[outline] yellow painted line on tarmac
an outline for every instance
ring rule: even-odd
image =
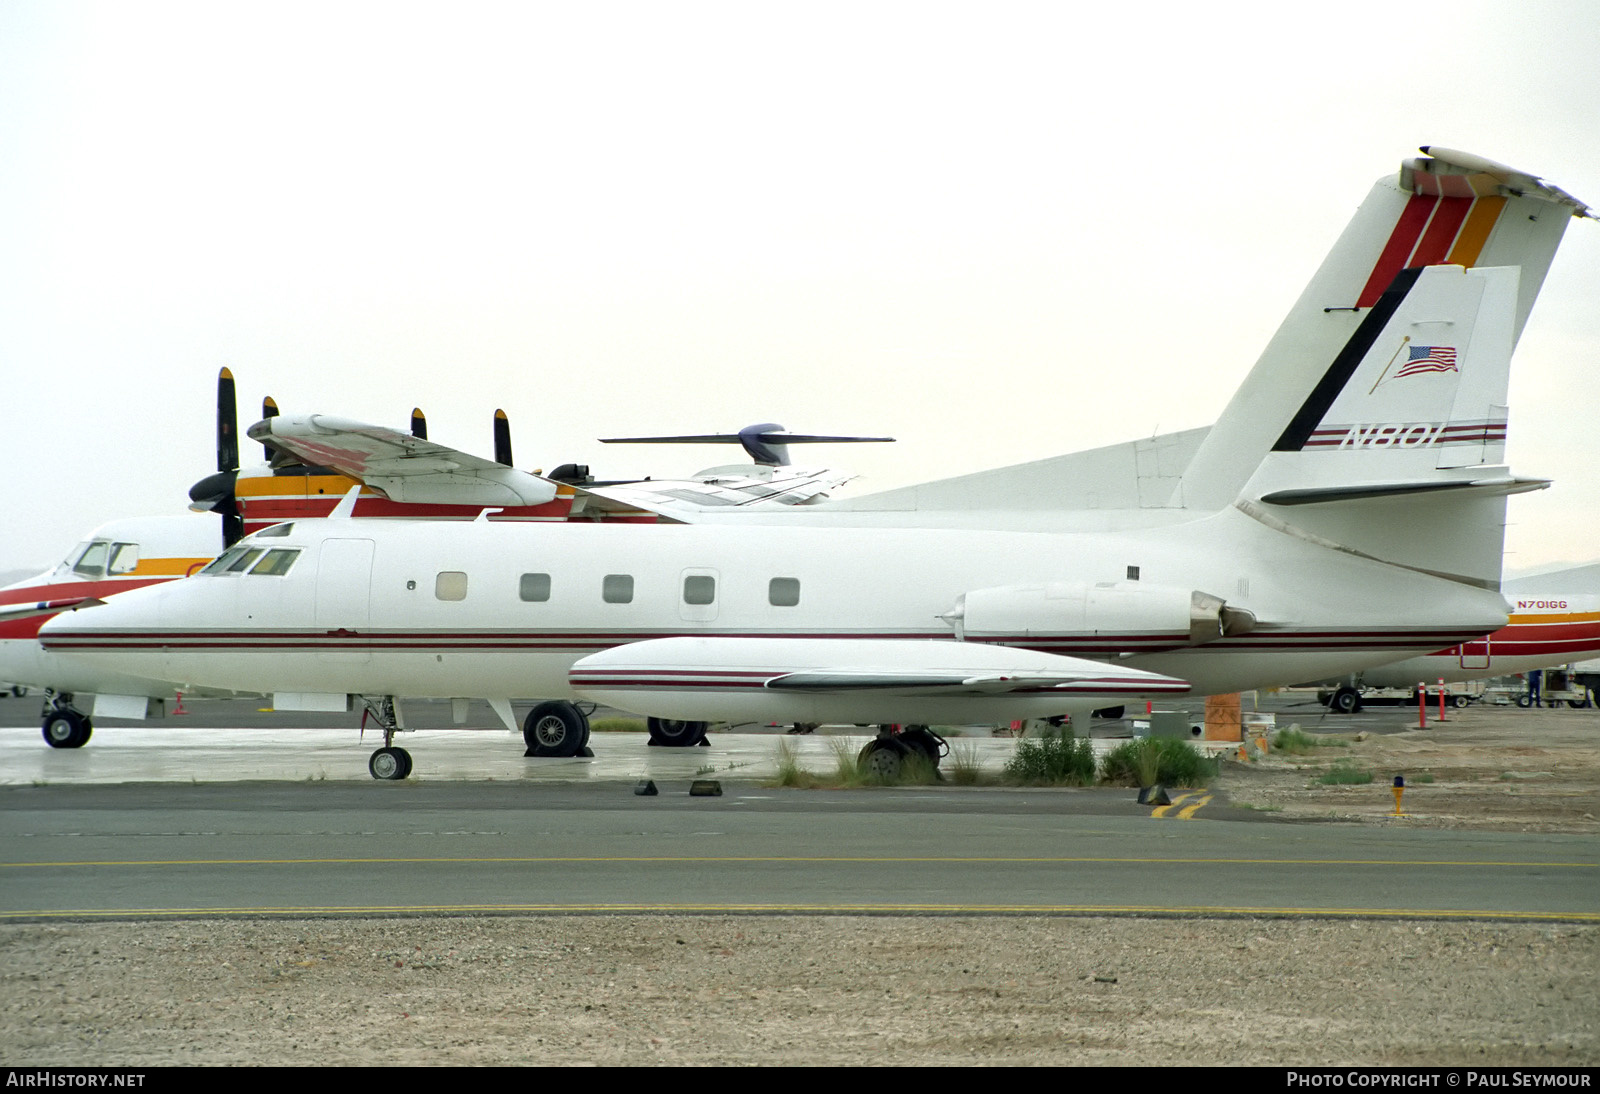
[[[1206,795],[1193,805],[1186,807],[1178,813],[1179,819],[1187,820],[1192,819],[1195,813],[1213,800],[1213,795]]]
[[[1351,918],[1481,920],[1600,923],[1600,912],[1534,912],[1481,909],[1445,909],[1112,905],[928,904],[914,903],[833,904],[586,903],[554,904],[494,903],[480,904],[321,906],[292,907],[276,906],[97,909],[46,909],[0,912],[0,921],[28,919],[66,919],[274,916],[341,916],[364,917],[438,914],[531,915],[942,915],[1125,916],[1227,918]]]
[[[167,860],[72,860],[29,862],[0,862],[0,869],[115,867],[309,865],[514,864],[578,864],[633,863],[692,864],[809,863],[904,864],[1130,864],[1153,865],[1279,865],[1421,866],[1600,869],[1600,863],[1527,860],[1417,860],[1211,857],[1032,856],[645,856],[487,856],[189,859]]]

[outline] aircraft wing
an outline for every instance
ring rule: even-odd
[[[557,485],[549,480],[397,430],[332,416],[315,414],[266,418],[248,429],[250,438],[290,454],[309,465],[329,469],[373,487],[395,501],[440,504],[532,506],[548,503],[557,497]]]
[[[814,501],[856,477],[854,472],[837,469],[784,466],[772,468],[743,465],[709,469],[688,480],[650,480],[616,485],[579,487],[581,493],[589,496],[585,511],[643,510],[688,523],[694,522],[696,514],[703,511],[804,504]]]
[[[911,719],[876,717],[879,708],[911,712],[931,722],[1009,720],[1035,708],[1052,712],[1112,705],[1138,698],[1184,695],[1191,691],[1187,681],[1122,666],[986,643],[905,639],[679,637],[649,640],[612,648],[578,660],[569,672],[569,684],[586,699],[659,717],[693,720],[813,720],[862,723]]]

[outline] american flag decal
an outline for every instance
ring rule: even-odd
[[[1452,347],[1428,346],[1411,346],[1408,350],[1409,354],[1407,363],[1399,369],[1394,378],[1428,372],[1460,371],[1457,366],[1456,349]]]

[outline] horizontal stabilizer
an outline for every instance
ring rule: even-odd
[[[1260,500],[1270,504],[1290,506],[1440,492],[1473,493],[1485,496],[1505,496],[1547,488],[1552,483],[1549,479],[1499,478],[1482,480],[1412,482],[1408,483],[1378,483],[1344,487],[1332,487],[1280,491],[1263,496]]]

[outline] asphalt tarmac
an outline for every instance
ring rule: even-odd
[[[718,732],[702,749],[652,748],[642,733],[595,734],[593,759],[527,759],[518,737],[502,729],[420,730],[401,738],[417,761],[412,780],[377,783],[364,770],[374,735],[361,742],[349,718],[338,728],[306,728],[304,719],[224,706],[144,725],[102,724],[82,750],[50,750],[39,736],[32,697],[0,703],[9,726],[0,735],[0,918],[8,921],[225,915],[541,914],[656,911],[954,914],[991,913],[1356,916],[1600,921],[1595,849],[1586,837],[1290,822],[1226,805],[1224,796],[1197,791],[1173,809],[1153,810],[1125,789],[1048,790],[942,787],[827,791],[782,790],[767,786],[782,741],[819,771],[831,766],[835,746],[853,750],[866,738]],[[962,737],[954,743],[981,767],[1001,766],[1015,744],[1007,738]],[[1369,730],[1408,725],[1415,708],[1358,716]],[[721,796],[690,796],[696,778],[718,779]],[[656,796],[633,793],[643,778],[656,783]]]

